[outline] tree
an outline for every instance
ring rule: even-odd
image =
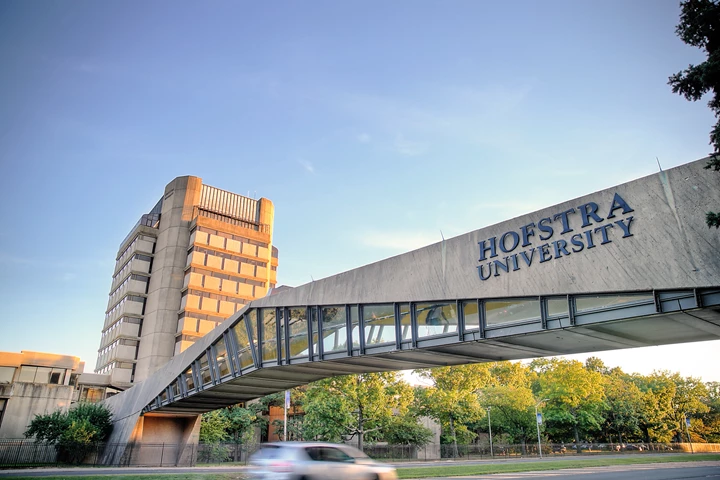
[[[479,401],[478,394],[479,390],[488,384],[490,377],[489,366],[481,364],[471,364],[467,365],[415,370],[419,377],[432,381],[433,386],[426,388],[419,388],[416,392],[419,398],[420,410],[422,414],[434,418],[440,422],[444,432],[442,439],[453,445],[453,456],[459,456],[457,447],[458,441],[468,443],[475,435],[468,429],[468,425],[484,417],[484,411]]]
[[[635,374],[629,377],[630,381],[638,387],[642,393],[643,408],[639,421],[639,426],[646,442],[671,442],[673,434],[673,427],[671,418],[673,414],[673,400],[676,388],[675,384],[662,373],[655,372],[651,375],[645,376]]]
[[[701,437],[706,441],[712,443],[720,443],[720,382],[706,382],[707,395],[703,402],[706,404],[709,410],[702,415],[703,429],[700,433]]]
[[[710,144],[714,147],[710,159],[705,168],[720,172],[720,2],[716,0],[685,0],[680,3],[681,9],[680,23],[676,26],[676,34],[687,44],[704,50],[707,55],[706,61],[698,65],[691,65],[685,70],[670,76],[668,84],[672,86],[672,92],[683,95],[687,100],[694,101],[700,100],[706,93],[712,92],[713,96],[707,104],[719,120],[710,132]],[[720,228],[720,212],[706,212],[706,222],[709,227]]]
[[[642,393],[636,385],[627,379],[621,371],[616,371],[607,376],[607,382],[605,386],[605,393],[607,409],[605,413],[606,428],[608,432],[615,432],[619,443],[637,439],[640,434],[640,421],[645,406]]]
[[[523,452],[526,453],[526,442],[534,440],[536,432],[534,406],[536,402],[532,392],[529,387],[505,386],[495,386],[483,390],[482,397],[483,404],[492,407],[492,417],[493,431],[507,433],[512,443],[521,443]]]
[[[406,417],[410,415],[409,406],[413,400],[413,389],[395,372],[381,372],[328,378],[309,385],[301,402],[305,414],[303,428],[303,437],[307,439],[317,439],[329,441],[338,441],[347,437],[357,437],[360,450],[365,441],[379,441],[389,434],[390,428],[400,428],[413,422],[407,418],[400,422],[396,417]],[[395,436],[401,436],[399,431]]]
[[[24,433],[26,438],[35,437],[35,443],[43,443],[54,444],[58,451],[59,459],[72,463],[79,463],[100,443],[106,440],[112,432],[112,414],[103,404],[79,403],[66,412],[56,411],[50,414],[36,415]]]
[[[433,437],[433,432],[429,429],[419,423],[416,417],[408,415],[402,416],[395,416],[390,420],[387,430],[384,435],[384,440],[392,445],[402,445],[423,446],[429,444]]]
[[[223,410],[213,410],[202,415],[199,440],[204,443],[219,443],[226,440],[229,436],[227,431],[230,425],[229,421],[223,414]]]
[[[599,431],[603,422],[602,413],[606,406],[603,388],[605,379],[600,373],[586,369],[581,362],[556,359],[551,359],[543,373],[539,375],[540,398],[549,398],[545,409],[548,423],[552,422],[556,431],[563,426],[571,428],[576,448],[580,449],[580,432],[586,435],[593,431]]]
[[[676,437],[683,438],[683,434],[685,418],[689,418],[692,420],[687,432],[693,437],[696,437],[695,430],[702,430],[702,415],[709,411],[708,405],[703,401],[707,399],[708,394],[707,387],[699,378],[691,377],[683,377],[678,373],[663,372],[675,385],[675,394],[673,400],[673,406],[672,415],[673,424],[677,426]],[[694,441],[698,440],[693,438]]]

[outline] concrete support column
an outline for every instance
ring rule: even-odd
[[[193,208],[199,201],[202,184],[200,177],[177,177],[165,188],[158,238],[156,245],[142,328],[134,379],[135,383],[143,381],[168,362],[173,356],[184,274],[190,235],[189,226],[194,214]]]

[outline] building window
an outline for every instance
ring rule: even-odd
[[[57,368],[31,366],[23,365],[21,367],[19,376],[17,381],[20,382],[42,384],[48,384],[63,385],[65,380],[66,370]]]
[[[2,424],[4,413],[6,409],[7,403],[7,399],[1,399],[0,397],[0,427]]]
[[[12,367],[0,366],[0,384],[5,383],[12,383],[14,375],[16,368]]]
[[[84,402],[96,403],[103,400],[104,393],[104,389],[102,388],[83,387],[83,389],[80,396],[80,400]]]

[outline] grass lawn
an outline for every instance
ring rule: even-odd
[[[720,454],[684,454],[680,455],[654,456],[631,456],[624,458],[558,460],[501,464],[473,465],[452,465],[446,464],[435,467],[409,467],[398,468],[398,478],[403,479],[414,479],[432,477],[457,476],[502,473],[511,473],[533,471],[555,470],[573,468],[655,463],[687,462],[708,460],[713,461],[720,461]]]

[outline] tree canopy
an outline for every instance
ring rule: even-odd
[[[680,21],[676,28],[676,34],[688,45],[702,49],[707,55],[707,60],[697,65],[690,64],[688,68],[669,77],[669,84],[672,88],[673,93],[677,93],[692,101],[698,101],[709,92],[713,95],[707,104],[718,120],[710,133],[710,144],[714,147],[706,168],[720,171],[720,2],[716,0],[685,0],[680,3],[681,10]],[[710,227],[720,228],[720,212],[706,212],[706,223]]]

